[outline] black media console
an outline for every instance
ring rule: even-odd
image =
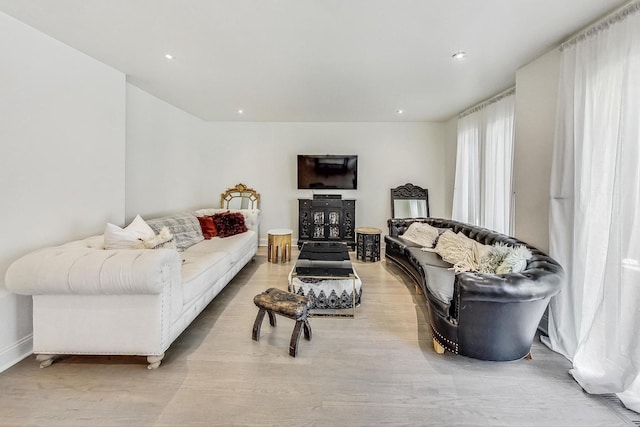
[[[313,199],[298,199],[299,205],[299,216],[298,247],[301,248],[303,243],[309,241],[336,241],[345,242],[353,251],[355,247],[355,200],[343,200],[340,195],[314,195]]]

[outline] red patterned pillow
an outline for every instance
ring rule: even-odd
[[[210,239],[218,235],[217,229],[212,216],[204,216],[200,217],[197,217],[199,221],[202,231],[203,235],[205,239]]]
[[[243,214],[238,212],[224,212],[226,213],[214,214],[213,219],[219,237],[226,237],[235,235],[241,233],[246,232],[247,230]]]

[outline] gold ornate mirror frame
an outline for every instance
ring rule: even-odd
[[[221,196],[220,202],[221,208],[234,209],[257,209],[259,205],[260,195],[254,189],[250,188],[240,182],[234,187],[227,189]]]

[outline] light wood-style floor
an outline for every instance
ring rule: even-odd
[[[629,425],[596,397],[584,393],[568,374],[569,363],[536,341],[532,350],[533,359],[503,363],[479,361],[451,354],[435,355],[426,323],[426,308],[423,298],[396,268],[383,262],[353,262],[364,284],[363,298],[355,319],[312,317],[313,341],[300,340],[298,358],[288,357],[288,344],[294,321],[278,316],[278,326],[271,329],[266,318],[262,327],[262,339],[257,343],[251,340],[251,329],[257,310],[252,301],[254,295],[270,287],[286,288],[286,277],[294,262],[280,265],[267,263],[264,247],[260,252],[171,346],[159,370],[147,371],[145,358],[125,357],[68,357],[43,370],[31,356],[0,375],[0,426],[449,426],[624,426]]]

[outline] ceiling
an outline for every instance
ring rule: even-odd
[[[128,82],[167,102],[207,121],[391,122],[396,121],[443,121],[515,84],[515,71],[555,46],[575,32],[627,1],[611,0],[207,0],[0,0],[0,10],[126,74]],[[451,55],[462,50],[468,54],[463,60],[454,60]],[[168,53],[175,57],[171,60],[164,57]]]

